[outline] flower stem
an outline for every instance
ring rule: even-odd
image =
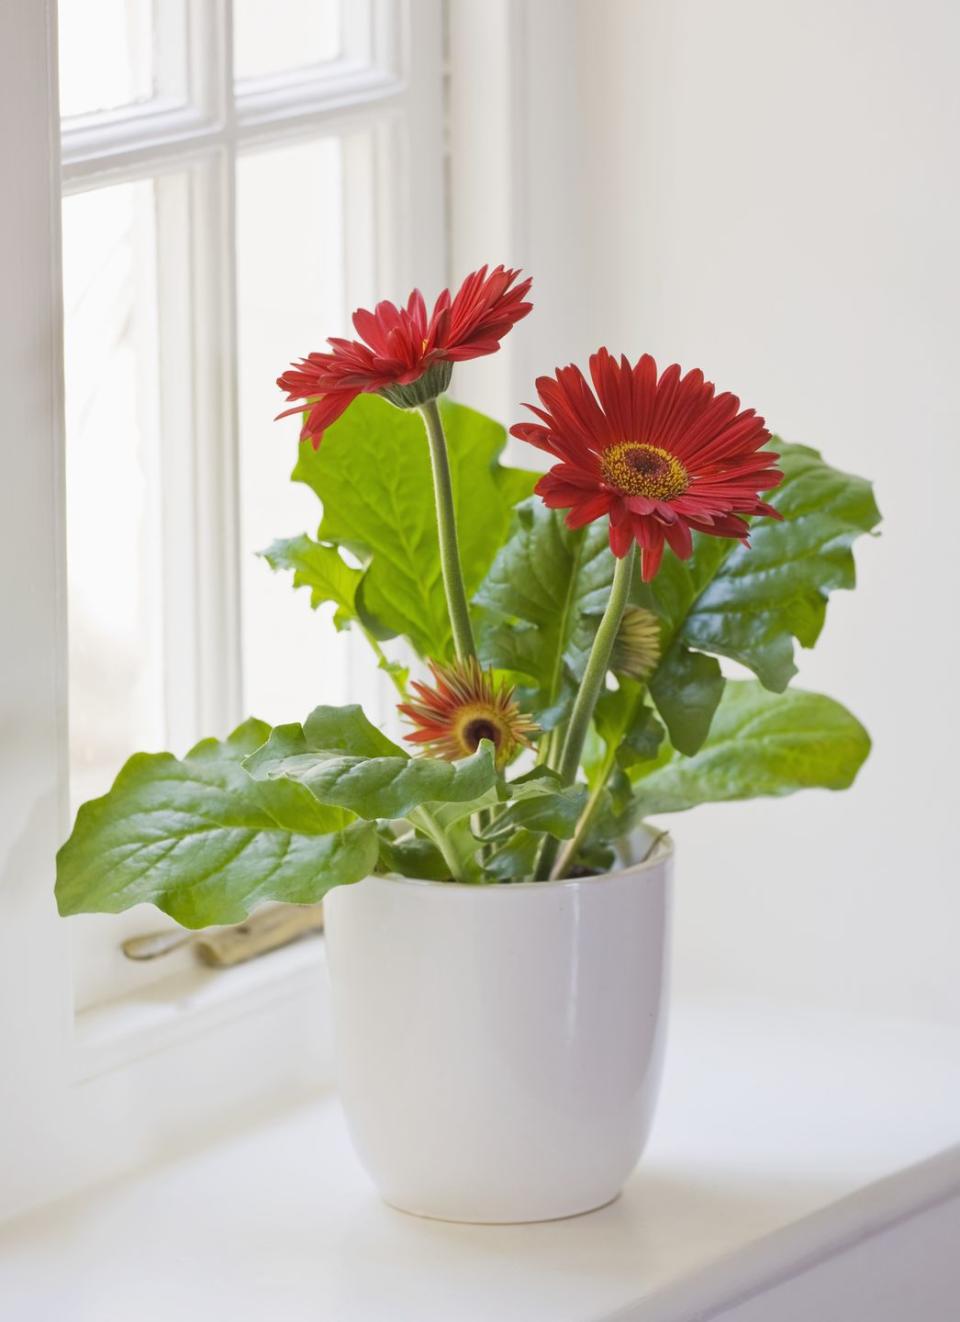
[[[596,634],[569,721],[558,769],[562,783],[567,786],[574,784],[583,747],[606,676],[610,658],[629,596],[636,555],[636,547],[633,543],[626,556],[617,560],[610,595]],[[543,880],[550,876],[559,845],[554,837],[546,837],[537,860],[535,879]]]
[[[431,399],[420,406],[429,442],[433,477],[442,575],[456,654],[462,660],[477,656],[464,584],[458,543],[452,487],[446,441],[441,418],[436,399]]]
[[[624,558],[617,560],[609,599],[595,637],[570,719],[559,766],[560,778],[566,786],[574,783],[583,747],[596,705],[605,681],[610,659],[630,592],[636,553],[635,543]]]

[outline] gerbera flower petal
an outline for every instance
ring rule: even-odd
[[[520,271],[499,266],[488,272],[486,266],[468,276],[454,297],[445,289],[439,296],[428,319],[424,296],[414,288],[403,307],[383,299],[373,310],[358,308],[351,319],[359,340],[329,339],[330,353],[310,353],[277,379],[290,401],[302,400],[304,408],[285,410],[278,418],[302,411],[307,415],[300,437],[319,447],[323,432],[359,393],[387,393],[392,401],[406,407],[421,402],[446,388],[451,364],[495,353],[509,330],[533,308],[526,298],[532,283],[529,277],[516,284]],[[343,407],[306,405],[346,387],[352,392]],[[437,372],[421,384],[419,397],[412,399],[401,390],[418,382],[434,368]]]
[[[613,552],[618,558],[623,558],[629,549],[635,537],[635,529],[630,520],[615,524],[611,518],[609,533],[610,546]]]
[[[280,414],[278,418],[306,412],[307,417],[303,431],[320,433],[337,420],[355,399],[359,391],[355,390],[339,390],[327,394],[318,399],[299,405]]]
[[[647,545],[643,546],[642,555],[643,577],[645,581],[650,581],[655,577],[659,569],[662,559],[664,547],[664,542],[662,538]]]
[[[608,517],[610,546],[616,556],[624,557],[634,542],[640,546],[642,576],[647,581],[656,574],[666,544],[682,559],[692,555],[692,530],[743,540],[749,529],[746,517],[780,516],[758,495],[781,481],[775,454],[764,449],[771,436],[753,409],[741,410],[739,398],[728,392],[719,394],[698,368],[685,374],[675,363],[658,376],[655,360],[646,353],[634,364],[601,348],[589,359],[590,380],[573,364],[536,381],[541,406],[526,405],[539,421],[514,425],[510,433],[554,455],[559,462],[538,482],[535,490],[550,508],[568,508],[567,525],[576,528],[603,516]]]
[[[427,329],[427,315],[425,302],[420,289],[414,289],[409,296],[407,307],[408,314],[425,336]]]
[[[363,308],[356,309],[351,318],[353,326],[360,338],[377,351],[382,352],[385,336],[391,324],[381,311],[382,303],[375,313]],[[351,342],[344,340],[336,340],[332,338],[327,341],[337,349],[347,346]],[[362,347],[356,344],[357,350]]]
[[[529,278],[511,289],[520,271],[498,266],[488,273],[486,266],[466,278],[451,304],[449,348],[457,345],[465,347],[473,343],[492,339],[498,342],[511,327],[531,310],[532,305],[524,300],[532,284]]]
[[[605,493],[600,494],[578,502],[566,517],[566,524],[572,529],[579,528],[609,512],[611,507],[611,497]]]
[[[538,481],[534,489],[549,508],[568,508],[572,505],[571,517],[584,505],[589,505],[592,509],[594,499],[600,503],[595,507],[606,514],[614,503],[620,504],[609,493],[603,492],[591,491],[582,485],[565,482],[551,471]],[[593,514],[583,522],[588,522],[601,515]],[[571,527],[583,525],[570,523]]]
[[[677,556],[682,559],[688,558],[692,553],[692,536],[689,523],[678,518],[674,521],[664,525],[664,533],[666,541]]]

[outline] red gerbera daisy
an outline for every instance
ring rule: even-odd
[[[317,449],[325,431],[361,392],[380,392],[400,407],[413,407],[437,396],[449,385],[452,364],[496,352],[504,335],[531,310],[532,304],[524,300],[533,282],[528,278],[514,285],[519,271],[498,266],[489,272],[486,266],[466,277],[455,297],[446,289],[439,295],[429,319],[421,292],[414,290],[404,308],[385,300],[372,311],[358,308],[352,319],[360,340],[330,338],[331,352],[309,353],[276,381],[289,399],[305,402],[280,414],[280,418],[310,409],[300,439],[309,438]]]
[[[513,699],[513,689],[504,682],[496,683],[489,671],[483,671],[475,657],[446,666],[428,662],[435,682],[434,687],[418,682],[411,683],[418,700],[398,705],[398,710],[417,727],[406,739],[443,758],[454,760],[468,756],[477,751],[482,739],[491,740],[495,749],[497,766],[503,768],[522,746],[530,745],[529,737],[538,727],[519,710]]]
[[[691,530],[747,541],[748,525],[742,515],[782,517],[757,494],[775,486],[783,475],[773,466],[778,456],[762,449],[771,436],[754,410],[740,411],[740,401],[730,393],[717,394],[698,369],[682,376],[679,365],[669,366],[658,379],[656,362],[644,354],[634,366],[602,348],[589,359],[593,390],[577,366],[558,369],[555,378],[541,377],[536,382],[543,408],[527,405],[541,422],[515,425],[510,432],[560,459],[534,488],[549,508],[569,508],[566,522],[572,529],[609,515],[610,547],[622,559],[635,540],[642,550],[642,578],[648,581],[658,572],[665,541],[681,559],[692,553]]]

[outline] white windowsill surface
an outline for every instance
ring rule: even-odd
[[[847,1251],[866,1238],[952,1202],[960,1188],[960,1031],[944,1026],[871,1020],[803,1011],[731,1006],[678,1009],[672,1018],[665,1085],[650,1149],[620,1200],[599,1212],[562,1222],[519,1227],[472,1227],[417,1220],[381,1204],[352,1154],[337,1101],[329,1096],[290,1110],[184,1158],[36,1213],[0,1231],[0,1312],[16,1322],[166,1322],[170,1319],[369,1322],[490,1322],[595,1322],[614,1317],[642,1322],[694,1322]],[[951,1252],[942,1268],[952,1278],[942,1287],[960,1292],[960,1268]]]

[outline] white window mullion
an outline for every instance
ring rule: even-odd
[[[195,508],[198,554],[197,624],[199,645],[197,674],[202,730],[224,734],[243,718],[240,540],[236,293],[236,106],[234,90],[234,0],[216,0],[214,16],[205,38],[206,68],[203,79],[224,131],[224,141],[207,171],[195,177],[193,220],[195,287],[195,464],[197,504]]]
[[[194,479],[196,680],[200,731],[223,735],[243,717],[240,598],[237,391],[235,232],[235,154],[221,148],[204,170],[194,170],[192,196]]]
[[[161,322],[166,328],[170,370],[164,369],[164,396],[171,416],[164,420],[164,450],[170,473],[166,550],[168,577],[166,593],[169,745],[180,752],[200,734],[225,734],[239,719],[241,701],[236,472],[233,190],[232,6],[230,0],[197,3],[190,5],[189,74],[195,104],[219,133],[209,152],[194,159],[185,173],[177,220],[168,231],[160,227],[160,241],[170,247],[159,255],[164,277]],[[186,546],[173,545],[181,534]]]
[[[234,340],[232,280],[232,174],[229,153],[219,149],[186,171],[157,178],[157,251],[161,449],[164,657],[167,746],[181,752],[202,732],[224,733],[237,719],[240,708],[240,659],[237,580]]]
[[[234,257],[234,194],[231,6],[228,0],[190,6],[189,75],[195,98],[209,122],[217,125],[217,142],[200,155],[192,156],[183,173],[158,185],[158,263],[160,274],[161,375],[165,517],[165,645],[168,745],[180,753],[201,734],[225,734],[240,718],[242,700],[238,573]]]
[[[194,740],[199,718],[199,696],[196,690],[196,559],[194,454],[195,424],[191,385],[194,373],[191,261],[191,178],[184,172],[156,179],[157,301],[159,336],[159,419],[163,441],[159,461],[162,514],[160,540],[162,562],[165,746],[181,751]]]
[[[397,276],[401,263],[401,224],[396,172],[396,125],[392,115],[385,115],[363,129],[345,134],[342,139],[343,180],[344,288],[345,313],[348,317],[355,307],[372,307],[386,291],[398,291]],[[367,640],[354,628],[347,638],[348,663],[354,688],[351,699],[361,704],[371,721],[390,726],[396,699],[392,683],[377,666]],[[387,645],[396,654],[396,644]],[[350,325],[345,334],[354,333]]]

